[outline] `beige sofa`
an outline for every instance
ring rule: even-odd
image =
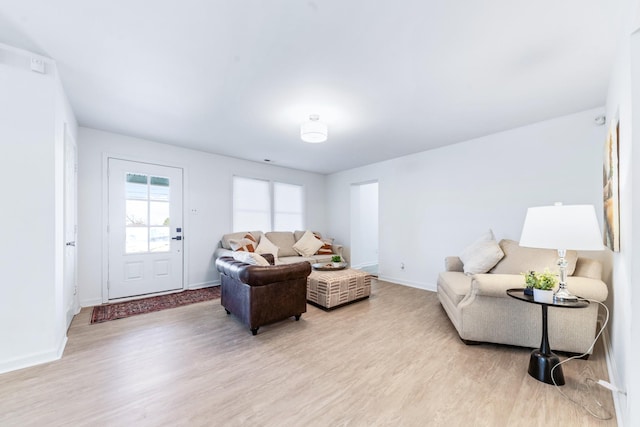
[[[524,277],[519,273],[531,270],[542,271],[546,267],[552,271],[556,270],[557,251],[520,247],[516,241],[502,240],[499,244],[505,255],[488,273],[465,275],[462,261],[457,257],[446,257],[445,262],[445,271],[438,275],[437,289],[439,300],[462,340],[466,342],[487,342],[534,348],[540,347],[542,324],[541,306],[508,297],[506,289],[524,287]],[[587,308],[575,309],[548,307],[548,329],[550,346],[553,350],[580,354],[588,352],[597,332],[599,304],[592,302]],[[569,263],[567,283],[568,289],[575,295],[601,302],[606,299],[608,292],[606,284],[601,280],[602,268],[599,261],[580,257],[574,252],[568,251],[567,256]]]
[[[314,254],[307,256],[301,256],[293,247],[302,237],[306,231],[296,231],[292,232],[286,231],[279,231],[263,233],[262,231],[246,231],[233,233],[225,234],[219,243],[219,246],[214,255],[216,259],[222,256],[233,256],[234,251],[232,250],[230,241],[241,239],[248,233],[255,237],[259,247],[263,236],[267,237],[268,241],[277,247],[277,253],[273,253],[276,265],[283,264],[287,264],[306,261],[312,264],[317,263],[330,262],[332,257],[337,255],[344,259],[342,256],[343,246],[341,245],[331,244],[331,253],[323,254]],[[315,232],[313,233],[321,237],[320,233]]]

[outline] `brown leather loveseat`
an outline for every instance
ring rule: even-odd
[[[231,257],[221,257],[216,260],[216,268],[221,274],[221,303],[228,315],[232,313],[250,328],[252,334],[256,335],[260,326],[275,322],[293,316],[297,321],[306,310],[306,298],[307,278],[311,271],[311,265],[307,262],[282,265],[257,266],[238,261]],[[273,257],[267,254],[265,258],[273,265]]]

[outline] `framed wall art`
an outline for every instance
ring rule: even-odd
[[[603,195],[604,217],[603,243],[613,251],[618,252],[620,249],[620,232],[619,209],[619,126],[618,119],[614,119],[611,123],[607,135],[604,152],[603,175]]]

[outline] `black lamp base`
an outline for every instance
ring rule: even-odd
[[[551,374],[551,371],[560,361],[559,357],[552,353],[548,354],[543,353],[538,349],[534,349],[531,354],[528,371],[529,375],[538,380],[548,384],[554,384]],[[565,384],[563,372],[561,366],[559,366],[553,370],[553,378],[555,378],[555,384],[560,386]]]

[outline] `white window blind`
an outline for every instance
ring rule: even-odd
[[[304,229],[304,191],[303,186],[241,177],[233,177],[233,231],[249,231],[253,230],[270,231],[274,230],[281,231],[291,231]]]
[[[233,231],[271,230],[271,209],[269,181],[259,180],[240,177],[233,177]]]
[[[285,184],[283,183],[273,182],[274,194],[274,203],[273,226],[274,230],[288,231],[303,230],[303,187],[299,185]]]

